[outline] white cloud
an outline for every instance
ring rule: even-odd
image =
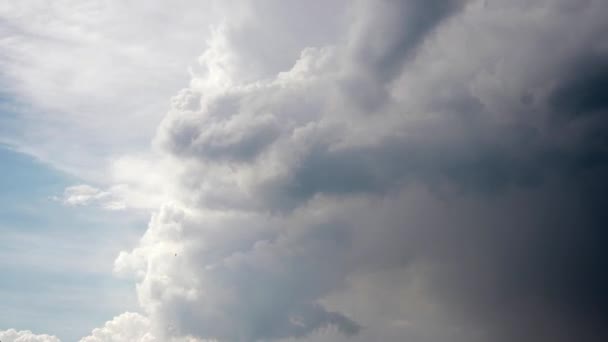
[[[174,342],[217,342],[210,340],[203,340],[188,336],[180,338],[157,339],[154,334],[154,328],[151,324],[149,319],[141,314],[130,312],[127,312],[115,317],[110,321],[106,322],[103,327],[94,329],[90,336],[83,337],[79,342],[157,342],[161,341]]]
[[[130,312],[126,312],[105,323],[103,327],[94,329],[90,336],[84,337],[79,342],[124,342],[128,341],[133,342],[158,342],[159,340],[152,334],[149,320],[145,317],[139,314]]]
[[[18,331],[14,329],[7,329],[9,330],[0,331],[0,341],[7,342],[61,342],[58,338],[54,336],[43,334],[38,335],[26,330]]]
[[[116,261],[115,269],[118,274],[132,273],[139,278],[138,293],[141,304],[167,336],[191,335],[222,340],[244,339],[248,340],[300,336],[328,325],[335,325],[348,334],[356,332],[358,326],[341,314],[329,311],[314,303],[316,297],[340,281],[340,274],[332,275],[333,262],[328,262],[324,280],[309,278],[318,275],[312,265],[323,260],[332,260],[336,253],[324,249],[337,242],[317,241],[315,234],[332,234],[321,232],[322,227],[307,233],[303,222],[302,231],[282,237],[283,226],[298,224],[296,220],[284,220],[269,218],[256,214],[189,213],[174,207],[165,207],[153,219],[138,248],[130,253],[122,253]],[[314,248],[319,254],[311,259],[307,248]],[[310,280],[299,285],[297,279]],[[260,325],[269,329],[258,331]],[[297,246],[303,251],[291,250]],[[304,234],[314,234],[310,238]]]

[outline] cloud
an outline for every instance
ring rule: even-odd
[[[153,342],[158,341],[151,332],[150,322],[147,318],[136,313],[127,312],[113,318],[113,320],[107,322],[103,327],[94,329],[90,336],[84,337],[79,342],[121,342],[125,341],[142,342]]]
[[[59,200],[66,205],[71,206],[83,206],[96,204],[108,210],[120,210],[125,209],[126,205],[116,194],[118,187],[113,188],[109,191],[104,191],[86,184],[84,184],[71,186],[66,188],[62,197],[54,197],[54,199]]]
[[[328,341],[546,341],[605,341],[606,292],[605,242],[608,145],[603,133],[607,125],[604,96],[606,43],[608,5],[600,1],[545,0],[531,4],[527,1],[385,1],[359,1],[354,7],[336,7],[347,27],[305,25],[287,5],[269,1],[240,13],[240,20],[225,22],[212,32],[189,86],[176,94],[153,139],[154,156],[141,162],[127,156],[115,166],[116,176],[146,193],[156,185],[162,195],[150,203],[162,203],[134,249],[121,252],[113,264],[116,275],[133,278],[144,316],[130,314],[118,317],[96,332],[113,336],[124,329],[163,340],[190,338],[225,341],[291,340]],[[82,187],[70,191],[74,203],[86,203],[108,196],[96,188]],[[317,14],[324,12],[313,5],[304,13]]]
[[[156,337],[153,332],[156,329],[150,324],[150,320],[146,317],[140,314],[131,312],[127,312],[115,317],[110,321],[106,322],[103,327],[94,329],[90,336],[83,337],[79,342],[124,342],[128,341],[137,342],[156,342],[161,340]],[[176,342],[217,342],[212,340],[204,340],[189,336],[181,338],[172,338],[161,341]]]
[[[316,232],[302,232],[283,237],[275,235],[282,225],[291,223],[254,214],[235,214],[208,213],[203,216],[189,214],[175,207],[165,207],[153,219],[138,248],[128,254],[123,252],[116,261],[115,269],[118,274],[134,273],[139,277],[138,292],[141,303],[158,322],[158,326],[175,329],[164,333],[187,334],[211,339],[228,340],[242,339],[251,340],[303,336],[312,331],[333,324],[348,335],[358,332],[359,326],[341,313],[329,311],[314,302],[317,296],[340,282],[340,275],[333,275],[332,262],[323,273],[328,277],[319,282],[314,279],[322,271],[314,266],[323,260],[332,260],[340,250],[334,252],[326,248],[340,242],[319,240],[317,234],[332,236],[341,232],[324,232],[321,225]],[[312,260],[307,249],[314,248],[319,254]]]
[[[378,326],[383,323],[343,304],[331,309],[326,299],[354,284],[348,281],[359,274],[415,268],[425,285],[425,300],[443,308],[453,329],[431,328],[424,321],[401,327],[413,336],[427,331],[426,339],[443,336],[449,340],[569,340],[579,335],[598,342],[605,333],[601,324],[602,310],[593,303],[606,300],[601,290],[606,278],[600,270],[603,217],[599,193],[607,184],[600,175],[606,170],[606,147],[596,128],[605,126],[601,93],[587,92],[602,83],[601,63],[591,64],[580,74],[579,62],[607,54],[598,44],[598,33],[608,29],[596,13],[605,13],[606,6],[596,1],[573,7],[552,0],[533,5],[522,2],[362,2],[346,43],[304,50],[292,68],[272,78],[252,82],[238,78],[239,64],[230,64],[219,89],[209,92],[205,76],[196,76],[190,88],[181,92],[161,124],[155,143],[185,167],[178,180],[177,207],[164,207],[152,221],[138,248],[117,258],[116,271],[137,275],[140,303],[160,327],[170,321],[176,333],[225,340],[251,340],[314,336],[333,326],[347,335],[366,334],[356,316],[366,317]],[[546,52],[554,40],[560,40],[559,52],[548,58]],[[218,66],[206,57],[201,60],[212,75]],[[411,312],[405,308],[388,321],[401,322],[399,315]],[[224,56],[220,48],[203,56]],[[370,6],[382,7],[376,11],[365,11]],[[556,115],[573,119],[555,121]]]
[[[135,154],[147,151],[149,142],[168,107],[170,97],[189,81],[189,72],[197,72],[196,59],[211,39],[212,29],[226,23],[233,38],[230,42],[238,45],[238,62],[246,67],[247,73],[241,71],[240,76],[251,78],[263,77],[288,67],[304,45],[321,45],[331,40],[341,21],[336,14],[348,3],[342,0],[329,2],[316,0],[307,7],[296,1],[204,1],[187,0],[169,5],[161,2],[137,1],[126,4],[121,1],[111,1],[101,4],[94,0],[77,1],[67,0],[56,1],[51,5],[33,0],[3,5],[0,9],[1,33],[4,38],[0,44],[0,82],[3,86],[3,96],[9,97],[17,115],[15,120],[4,120],[3,141],[56,167],[95,183],[111,183],[107,176],[106,161],[126,154]],[[314,17],[317,22],[313,30],[308,25],[307,17]],[[281,43],[282,49],[274,49],[277,43]],[[267,25],[258,25],[258,20],[264,21]]]
[[[0,340],[7,342],[61,342],[58,338],[54,336],[44,334],[38,335],[26,330],[18,331],[14,329],[7,329],[9,330],[0,331]]]

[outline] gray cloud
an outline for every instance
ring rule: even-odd
[[[346,39],[324,48],[305,48],[293,68],[272,78],[253,81],[236,76],[244,64],[219,57],[240,54],[230,43],[207,53],[201,59],[209,74],[194,79],[190,88],[174,99],[173,107],[159,129],[156,144],[183,167],[175,207],[165,206],[153,219],[145,236],[133,251],[119,255],[116,271],[137,276],[140,303],[165,336],[195,336],[229,341],[304,338],[323,340],[326,331],[333,339],[400,341],[410,338],[422,341],[603,341],[608,333],[601,320],[606,314],[605,234],[608,147],[604,95],[607,26],[603,18],[608,8],[603,2],[542,1],[533,4],[523,1],[391,1],[361,3]],[[374,303],[362,308],[348,302],[364,301],[367,295],[405,303],[373,317]],[[423,318],[407,305],[426,305],[440,308],[442,315],[428,308],[429,317]],[[365,284],[385,285],[393,278],[399,279],[389,296]],[[420,288],[424,290],[413,299],[400,298],[400,289]],[[229,29],[221,36],[230,42],[233,32]],[[216,75],[218,87],[212,87],[209,75]],[[346,336],[330,335],[334,328]],[[395,276],[410,271],[416,276]]]

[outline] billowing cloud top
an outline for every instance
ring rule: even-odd
[[[604,244],[608,238],[605,194],[608,189],[608,141],[606,137],[608,101],[608,4],[604,1],[545,0],[541,1],[447,1],[387,0],[332,7],[344,27],[331,29],[331,41],[312,47],[313,37],[297,30],[316,31],[313,16],[307,22],[285,23],[282,16],[308,4],[266,1],[242,24],[227,22],[215,29],[188,86],[176,95],[153,140],[159,167],[173,191],[152,218],[138,245],[116,258],[115,273],[135,279],[144,317],[136,322],[161,341],[183,338],[225,341],[258,341],[302,339],[313,341],[605,341],[608,335],[604,322],[608,305]],[[291,67],[283,67],[283,45],[302,48]],[[102,341],[112,333],[99,330],[87,341]]]

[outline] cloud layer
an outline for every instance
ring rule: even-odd
[[[103,327],[94,329],[90,335],[81,339],[80,342],[120,342],[124,341],[143,342],[153,342],[158,341],[151,332],[150,324],[148,319],[136,313],[126,312],[116,317],[112,320],[107,322]]]

